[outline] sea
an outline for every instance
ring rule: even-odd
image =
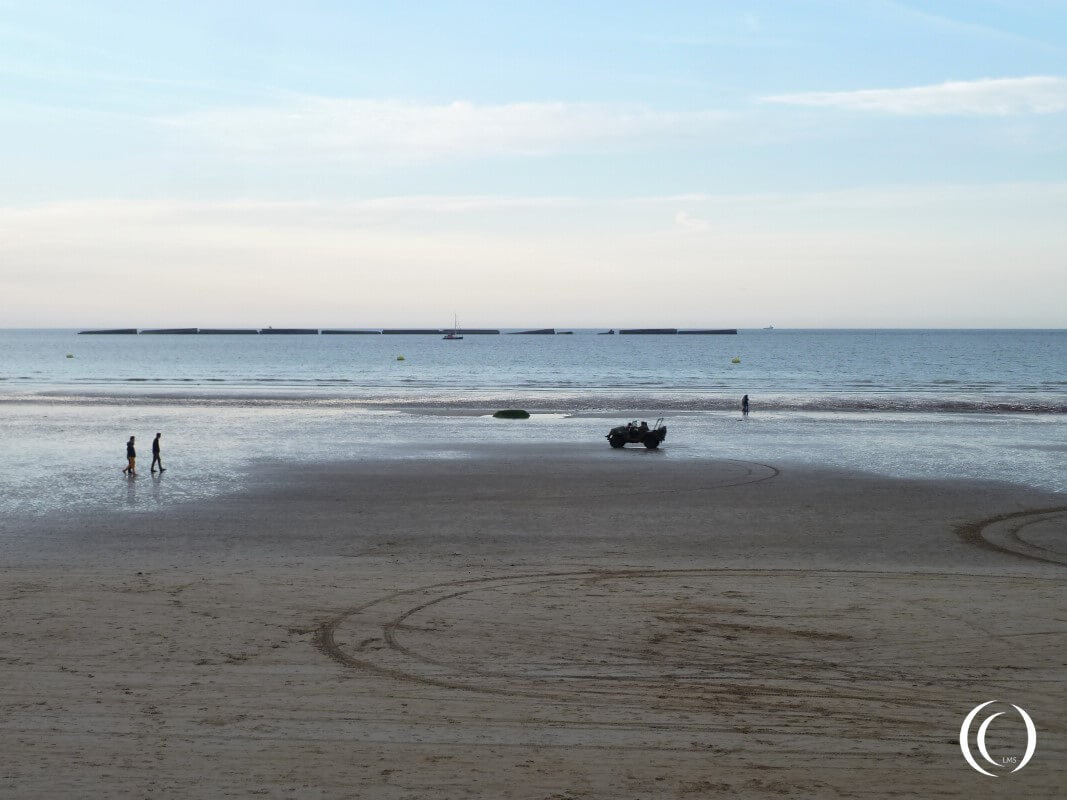
[[[302,464],[362,459],[471,459],[489,444],[498,452],[551,443],[597,458],[730,459],[854,469],[892,476],[997,480],[1067,494],[1067,330],[740,330],[737,335],[599,335],[602,330],[576,329],[565,335],[468,335],[454,342],[435,335],[79,335],[76,330],[0,330],[0,516],[94,509],[144,510],[240,490],[262,463]],[[610,427],[631,420],[661,418],[669,429],[660,451],[610,450],[604,437]],[[141,476],[131,481],[121,475],[127,437],[136,435]],[[160,431],[166,474],[150,476],[151,440]],[[518,407],[532,412],[529,420],[495,420],[493,410]],[[747,393],[752,413],[742,418],[739,401]]]

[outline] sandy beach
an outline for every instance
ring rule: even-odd
[[[916,480],[730,460],[671,460],[669,453],[523,445],[440,450],[440,456],[304,466],[263,462],[248,489],[206,502],[146,511],[70,513],[1,519],[2,677],[0,795],[20,798],[97,797],[649,798],[656,797],[1058,797],[1067,781],[1067,600],[1067,498],[1007,484]],[[1017,704],[1032,714],[1040,736],[1033,762],[1017,774],[986,778],[967,766],[958,746],[960,724],[972,706],[995,699]]]

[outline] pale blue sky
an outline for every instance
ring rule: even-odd
[[[0,325],[437,324],[455,308],[469,325],[1003,326],[1067,327],[1067,2],[732,2],[14,3],[0,4]],[[608,286],[660,285],[663,305],[604,304]]]

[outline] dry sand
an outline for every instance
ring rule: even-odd
[[[1067,603],[1067,498],[1000,484],[914,481],[731,461],[673,461],[668,454],[562,448],[480,449],[459,460],[427,458],[301,468],[265,464],[249,491],[189,507],[0,521],[2,625],[0,732],[0,796],[9,797],[651,798],[656,797],[1060,797],[1067,782]],[[970,707],[996,698],[1028,709],[1038,726],[1038,752],[1022,772],[988,779],[965,765],[958,744],[959,726]]]

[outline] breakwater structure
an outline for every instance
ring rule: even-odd
[[[319,335],[440,335],[452,329],[426,328],[377,329],[328,329],[306,328],[278,328],[268,327],[263,329],[245,328],[173,328],[151,329],[123,328],[78,331],[80,335]],[[616,334],[631,335],[734,335],[738,333],[737,329],[634,328],[602,331],[597,331],[598,335],[612,335]],[[572,335],[575,331],[550,328],[509,331],[510,335]],[[499,329],[462,328],[454,331],[457,335],[498,335],[503,332]]]
[[[738,333],[737,329],[687,329],[665,328],[640,328],[636,329],[623,329],[619,330],[619,334],[624,335],[735,335]]]

